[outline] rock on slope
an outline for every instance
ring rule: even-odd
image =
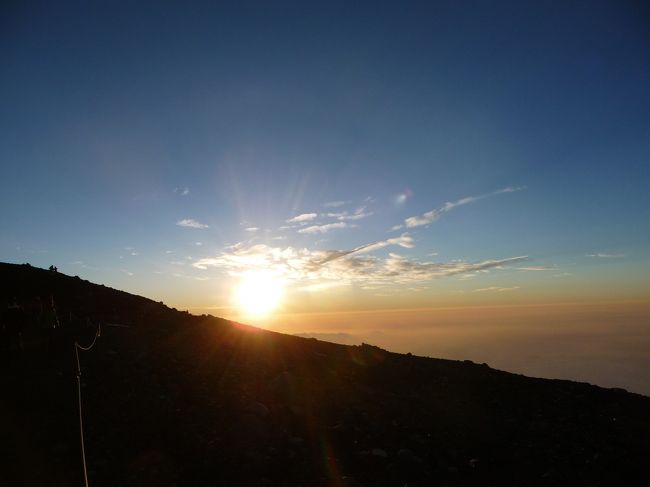
[[[536,379],[494,370],[485,365],[390,353],[370,345],[346,346],[269,332],[207,316],[194,316],[166,308],[160,303],[66,276],[26,266],[0,264],[0,296],[15,295],[22,299],[53,293],[66,323],[51,350],[33,325],[25,331],[25,349],[2,358],[0,413],[3,417],[0,474],[1,485],[81,485],[81,460],[73,341],[90,342],[96,322],[103,322],[102,335],[91,352],[81,352],[83,408],[89,478],[92,486],[141,485],[187,486],[218,485],[400,485],[541,485],[650,485],[650,397],[568,381]]]

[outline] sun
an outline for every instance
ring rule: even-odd
[[[239,284],[235,290],[234,296],[235,302],[238,308],[247,315],[258,317],[263,317],[269,315],[280,304],[283,294],[283,281],[267,271],[250,271],[243,275]]]

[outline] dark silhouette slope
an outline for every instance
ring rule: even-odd
[[[3,297],[14,296],[23,301],[52,293],[65,322],[52,347],[48,347],[37,327],[28,323],[24,338],[24,350],[5,352],[2,369],[0,485],[81,485],[81,461],[73,342],[88,343],[94,335],[96,323],[103,322],[102,335],[91,352],[81,352],[83,409],[89,475],[91,486],[142,485],[196,486],[209,485],[451,485],[650,485],[650,397],[568,381],[536,379],[494,370],[485,365],[394,354],[370,345],[346,346],[265,331],[208,316],[195,316],[167,308],[160,303],[56,273],[25,266],[0,264],[0,290]]]

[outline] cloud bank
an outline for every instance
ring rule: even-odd
[[[386,287],[399,284],[425,281],[494,268],[500,268],[507,264],[512,264],[526,260],[527,256],[519,256],[500,259],[492,259],[475,262],[455,261],[444,263],[424,262],[391,253],[385,259],[365,254],[391,245],[409,249],[414,245],[411,238],[407,233],[398,237],[365,245],[349,250],[310,250],[305,248],[285,247],[273,247],[263,244],[258,244],[246,247],[237,246],[215,257],[201,259],[191,264],[198,269],[218,268],[233,276],[239,276],[249,271],[262,270],[272,273],[290,283],[301,286],[322,287],[334,283],[339,285],[356,283],[381,287]]]

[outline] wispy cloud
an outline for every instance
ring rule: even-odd
[[[173,189],[173,192],[182,196],[186,196],[190,194],[190,189],[187,187],[177,187]]]
[[[492,194],[496,194],[509,193],[521,191],[526,189],[526,186],[510,186],[498,190],[492,193]]]
[[[476,278],[479,275],[476,273],[465,273],[467,274],[463,274],[459,275],[458,280],[464,281]]]
[[[408,233],[404,233],[398,237],[396,237],[368,244],[357,248],[355,251],[360,252],[360,251],[369,252],[373,251],[389,246],[400,246],[404,248],[413,248],[414,246],[413,239]]]
[[[587,254],[587,257],[595,258],[612,259],[623,258],[627,256],[624,254],[614,254],[599,252],[600,253]]]
[[[516,192],[526,188],[522,186],[510,186],[487,194],[467,197],[451,202],[446,202],[443,206],[434,209],[418,216],[413,216],[405,219],[403,223],[404,224],[396,225],[390,230],[397,230],[405,227],[408,228],[412,228],[427,225],[437,220],[444,214],[458,207],[473,203],[480,200],[499,194]]]
[[[324,203],[323,206],[326,208],[336,208],[344,205],[350,202],[346,201],[340,200],[338,201],[332,201]]]
[[[245,228],[245,231],[250,232],[255,232],[259,230],[259,228],[257,227],[249,227]]]
[[[398,194],[394,197],[394,200],[395,204],[399,205],[403,205],[407,200],[413,196],[413,194],[411,190],[410,189],[406,189],[405,191]]]
[[[305,213],[296,216],[285,221],[288,223],[301,223],[308,222],[312,221],[318,217],[318,213]]]
[[[489,286],[491,287],[482,288],[473,290],[473,292],[504,292],[513,291],[521,288],[518,286],[509,287],[505,287]]]
[[[132,256],[136,256],[140,254],[135,250],[135,248],[134,247],[128,246],[123,248]]]
[[[366,211],[366,207],[360,207],[353,213],[346,212],[332,213],[328,213],[327,216],[331,218],[335,218],[340,221],[347,221],[358,220],[369,217],[369,216],[373,215],[373,212]]]
[[[209,226],[198,221],[193,219],[184,219],[176,222],[176,225],[187,228],[201,229],[205,229],[210,227]]]
[[[319,225],[315,225],[303,228],[297,231],[298,233],[305,234],[321,234],[326,233],[332,230],[339,229],[356,227],[356,225],[343,222],[337,222],[339,223],[334,223]]]
[[[494,268],[498,268],[503,267],[503,265],[527,260],[527,256],[520,256],[494,260],[493,259],[476,262],[452,261],[447,263],[419,262],[407,259],[395,254],[390,254],[387,265],[391,270],[392,275],[396,277],[403,276],[409,279],[420,280],[427,280],[436,277],[445,277],[479,271]]]

